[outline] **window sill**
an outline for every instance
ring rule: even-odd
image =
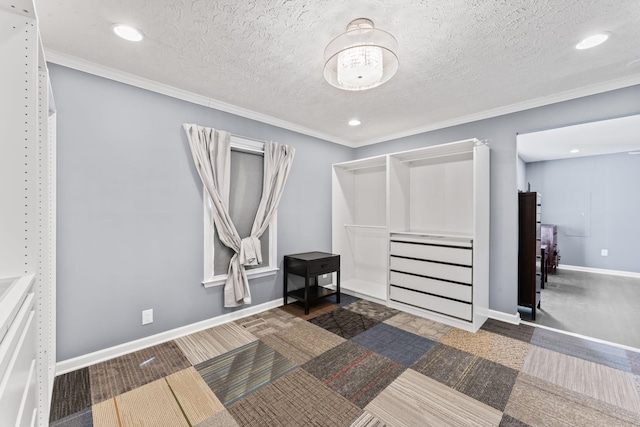
[[[247,271],[247,277],[249,280],[268,276],[276,274],[279,268],[275,267],[265,267],[267,268],[256,269]],[[222,275],[214,277],[209,280],[202,282],[202,285],[206,288],[221,286],[225,284],[228,275]]]

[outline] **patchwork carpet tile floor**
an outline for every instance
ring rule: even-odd
[[[527,325],[513,325],[489,319],[476,334],[343,294],[339,305],[331,298],[312,308],[307,316],[300,304],[290,304],[58,376],[55,381],[49,425],[70,427],[109,426],[182,426],[205,427],[312,426],[374,427],[413,426],[640,426],[640,353]]]

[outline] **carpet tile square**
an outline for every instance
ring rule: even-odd
[[[291,314],[303,320],[309,320],[327,313],[340,308],[339,306],[328,302],[325,300],[314,304],[310,307],[309,314],[304,314],[304,306],[300,303],[296,302],[285,305],[279,308],[279,309]]]
[[[381,322],[399,313],[399,311],[374,302],[360,299],[360,300],[348,305],[345,308],[356,313],[360,314],[377,321]]]
[[[244,328],[232,322],[230,322],[176,339],[175,342],[193,365],[198,364],[219,355],[257,340],[257,337]]]
[[[438,341],[452,329],[452,327],[444,324],[407,313],[400,313],[383,321],[385,323],[423,337],[436,341]]]
[[[361,300],[360,298],[350,295],[343,293],[341,293],[340,298],[340,303],[336,303],[337,299],[335,294],[330,296],[326,298],[326,301],[339,306],[342,307]]]
[[[501,364],[516,370],[520,369],[529,350],[530,345],[524,342],[482,330],[473,333],[457,329],[453,329],[443,337],[440,342],[447,345]]]
[[[91,399],[89,373],[89,368],[83,368],[56,377],[54,381],[53,396],[50,409],[50,416],[49,421],[52,422],[70,416],[91,407]]]
[[[518,371],[499,364],[442,344],[438,345],[425,355],[411,368],[498,410],[503,411],[508,400],[513,386],[518,375]]]
[[[372,319],[344,308],[339,308],[309,320],[310,322],[348,340],[380,323]]]
[[[399,375],[406,369],[389,359],[354,343],[347,341],[303,365],[302,368],[353,403],[360,407],[364,407]]]
[[[604,365],[598,364],[536,346],[532,346],[522,368],[522,372],[573,391],[602,401],[636,413],[640,413],[640,398],[633,375]]]
[[[222,403],[226,407],[283,375],[295,368],[295,364],[267,345],[260,341],[256,341],[194,366],[197,371]]]
[[[580,338],[541,328],[536,328],[531,340],[531,344],[571,356],[577,357],[581,359],[599,363],[617,369],[627,372],[631,372],[631,367],[627,356],[627,352],[623,349],[585,339]]]
[[[501,421],[499,425],[499,427],[530,427],[529,425],[506,414],[503,414],[502,420]]]
[[[502,417],[502,412],[469,397],[415,371],[408,369],[384,390],[364,409],[389,426],[418,426],[425,427],[432,426],[436,427],[449,426],[498,426]]]
[[[613,426],[640,426],[640,415],[601,401],[553,384],[546,381],[526,374],[520,373],[512,390],[510,398],[505,409],[505,414],[529,425],[536,426],[590,426],[594,427]]]
[[[535,328],[532,326],[524,324],[515,325],[493,319],[488,319],[481,328],[483,330],[515,339],[528,343],[531,341]]]
[[[389,325],[381,323],[352,338],[352,341],[362,346],[389,358],[402,365],[409,367],[435,345],[436,342]]]
[[[225,409],[225,410],[219,412],[215,415],[193,426],[195,427],[240,427],[239,425],[229,411]]]
[[[290,327],[304,322],[303,320],[279,308],[276,308],[241,319],[235,322],[238,325],[244,328],[256,337],[262,337],[266,335],[273,334]]]
[[[198,373],[195,368],[191,367],[166,377],[166,380],[170,389],[187,419],[191,425],[197,424],[211,417],[217,413],[224,410],[224,406],[222,404]]]
[[[340,427],[349,426],[361,413],[360,409],[338,394],[334,392],[302,369],[296,369],[248,396],[229,407],[229,411],[241,427],[250,426],[297,426]]]
[[[121,394],[191,366],[188,360],[174,342],[171,341],[90,366],[89,371],[91,388],[92,402],[94,404]]]
[[[298,365],[302,365],[311,359],[344,342],[345,339],[309,322],[301,321],[297,324],[276,333],[263,336],[261,340],[284,356],[291,360]]]
[[[54,421],[49,424],[50,427],[93,427],[93,416],[91,406],[80,411]]]
[[[383,422],[377,418],[372,414],[366,411],[365,411],[348,427],[392,427]]]

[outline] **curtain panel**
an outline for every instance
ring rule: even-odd
[[[251,303],[250,289],[244,265],[257,265],[262,262],[260,238],[267,228],[276,211],[288,177],[295,153],[295,148],[266,140],[264,147],[264,170],[262,195],[252,227],[250,235],[244,238],[240,237],[229,214],[231,134],[227,132],[191,124],[183,124],[187,136],[195,166],[206,190],[212,201],[212,215],[215,228],[222,243],[234,251],[229,265],[227,277],[224,288],[224,307],[235,307]]]

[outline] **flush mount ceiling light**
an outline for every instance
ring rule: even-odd
[[[357,119],[353,119],[348,122],[348,124],[351,126],[359,126],[361,123],[361,121]]]
[[[140,41],[144,38],[141,32],[135,28],[127,25],[120,24],[116,24],[112,27],[115,34],[124,39],[130,41]]]
[[[330,42],[324,53],[324,77],[331,85],[344,90],[364,90],[374,88],[388,81],[396,72],[398,68],[398,46],[396,38],[387,32],[375,28],[371,20],[363,18],[351,21],[348,25],[345,32]]]
[[[609,35],[604,33],[600,34],[593,35],[584,39],[576,45],[576,49],[582,50],[591,48],[599,45],[603,43],[608,39]]]
[[[580,150],[578,149],[573,149],[569,151],[571,154],[575,154],[579,153]]]

